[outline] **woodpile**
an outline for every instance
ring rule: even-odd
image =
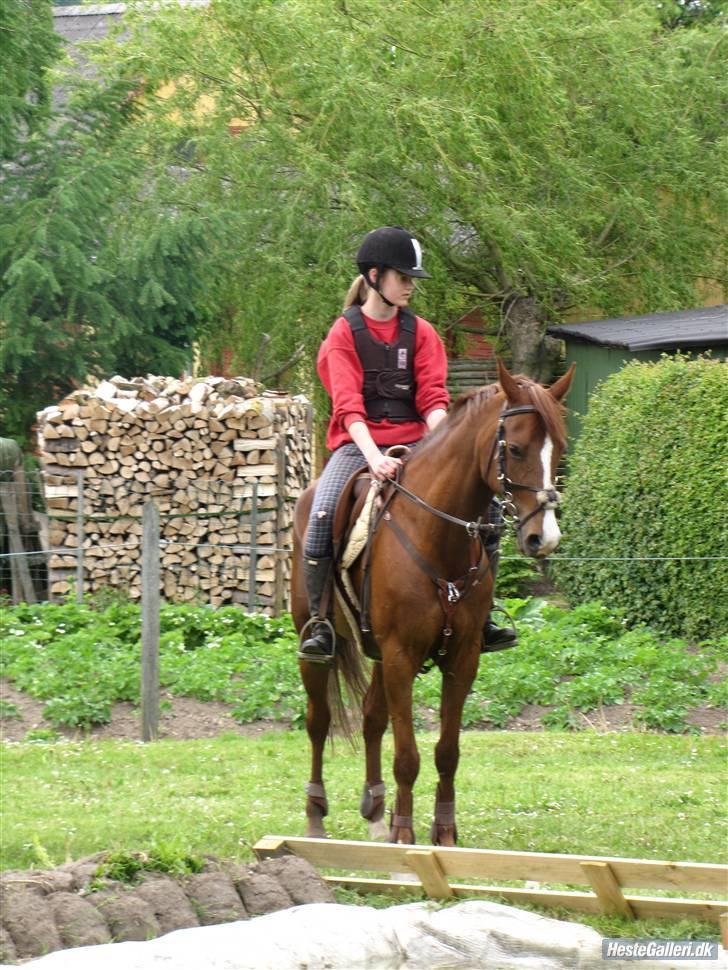
[[[48,513],[49,597],[65,596],[77,580],[80,544],[82,551],[84,593],[106,587],[125,589],[133,598],[141,595],[142,506],[152,497],[161,515],[161,571],[163,596],[170,601],[196,601],[220,605],[234,602],[276,613],[287,605],[293,506],[311,476],[311,407],[305,397],[269,392],[248,378],[177,379],[150,376],[128,380],[117,377],[78,391],[38,414],[38,433]]]

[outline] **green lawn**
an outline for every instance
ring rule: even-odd
[[[250,859],[249,845],[266,833],[301,835],[303,830],[303,787],[308,775],[308,748],[304,733],[291,732],[251,738],[234,736],[185,742],[167,740],[150,744],[111,741],[6,744],[1,750],[3,818],[0,863],[1,868],[24,867],[38,862],[38,845],[56,863],[105,848],[142,848],[154,842],[176,842],[181,849]],[[465,732],[462,739],[458,815],[461,844],[476,847],[714,861],[726,858],[725,745],[722,739],[633,734]],[[363,758],[339,741],[328,755],[327,786],[331,807],[330,834],[337,838],[366,839],[366,825],[357,812],[363,776]],[[421,736],[422,768],[416,791],[416,822],[420,840],[425,842],[431,818],[435,776],[433,762],[434,734]],[[384,752],[390,779],[391,738]]]
[[[148,744],[109,741],[5,744],[0,750],[2,775],[1,868],[22,868],[55,864],[100,850],[144,850],[160,846],[173,853],[208,853],[227,858],[252,860],[251,845],[265,834],[303,835],[303,786],[308,774],[308,743],[301,731],[250,738],[229,735],[214,740],[164,741]],[[461,846],[725,863],[728,840],[724,797],[726,776],[725,745],[721,738],[638,734],[465,732],[462,738],[462,757],[458,780],[458,820]],[[334,838],[367,839],[366,825],[357,812],[363,772],[361,753],[354,754],[344,742],[328,753],[327,785],[332,813],[328,831]],[[708,924],[660,921],[636,923],[581,916],[574,917],[615,935],[714,935],[718,928]],[[422,768],[416,791],[415,816],[419,841],[427,842],[434,792],[433,733],[421,736]],[[384,746],[388,780],[392,739]]]

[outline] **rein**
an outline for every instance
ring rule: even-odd
[[[445,618],[441,645],[437,652],[439,656],[446,656],[448,639],[453,633],[452,623],[454,611],[459,602],[480,582],[491,566],[485,548],[485,537],[499,527],[491,523],[483,523],[481,517],[474,521],[465,520],[436,508],[405,487],[395,478],[383,485],[391,488],[372,531],[372,536],[382,520],[386,522],[409,555],[436,586]],[[470,540],[470,566],[467,573],[455,580],[447,580],[439,577],[391,515],[389,506],[397,491],[413,503],[442,519],[465,529]],[[497,477],[502,489],[504,517],[519,532],[531,518],[543,511],[558,508],[559,496],[555,489],[544,489],[514,481],[508,476],[506,466],[507,444],[505,434],[505,422],[507,418],[527,413],[538,413],[538,409],[530,404],[507,409],[501,412],[487,468],[491,465],[497,452],[498,468]],[[539,499],[539,505],[523,519],[519,518],[512,491],[521,489],[535,493]]]

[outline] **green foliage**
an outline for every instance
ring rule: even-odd
[[[60,54],[60,39],[54,31],[51,0],[4,0],[0,7],[0,63],[2,67],[2,83],[0,87],[0,160],[12,158],[25,138],[34,131],[47,115],[50,98],[50,86],[47,71]]]
[[[500,558],[497,571],[496,594],[497,598],[521,596],[527,589],[529,582],[534,580],[538,575],[534,561],[519,552],[514,534],[510,528],[506,528],[503,533],[500,544]]]
[[[95,879],[100,880],[108,879],[133,884],[138,883],[143,873],[150,872],[160,872],[175,876],[180,876],[201,872],[205,863],[201,856],[182,851],[174,844],[160,843],[143,852],[118,851],[109,853],[99,865],[95,873]]]
[[[584,727],[585,716],[605,706],[629,702],[636,705],[635,721],[648,727],[668,731],[685,731],[689,709],[705,705],[728,709],[725,680],[717,676],[719,661],[728,662],[728,639],[704,642],[696,652],[676,638],[666,641],[649,628],[626,629],[624,616],[594,602],[567,611],[547,604],[543,599],[506,599],[505,605],[518,626],[520,641],[516,649],[484,657],[462,718],[465,727],[481,724],[502,728],[531,703],[550,708],[542,720],[545,726],[563,728]],[[112,703],[123,700],[139,703],[140,613],[138,605],[117,601],[99,610],[72,603],[36,606],[26,604],[0,611],[0,674],[13,680],[15,686],[46,702],[43,716],[55,727],[86,729],[109,721]],[[289,722],[302,727],[306,700],[296,662],[296,637],[289,617],[278,620],[243,613],[240,609],[166,605],[161,612],[160,683],[169,694],[230,704],[234,718],[244,723],[260,719]],[[439,709],[440,677],[434,672],[415,681],[415,705],[418,721]]]
[[[174,177],[145,173],[127,139],[136,112],[127,83],[81,90],[66,110],[67,114],[26,143],[12,180],[0,178],[0,361],[0,421],[19,440],[26,437],[36,413],[94,375],[180,372],[189,364],[192,340],[205,314],[198,303],[203,282],[198,268],[205,250],[206,224],[200,215],[174,206]]]
[[[688,360],[679,356],[651,364],[633,362],[607,379],[594,394],[570,463],[562,524],[564,536],[555,565],[556,579],[572,601],[585,602],[598,597],[622,608],[632,623],[645,623],[672,634],[698,639],[728,632],[728,563],[725,558],[728,541],[725,512],[728,503],[728,484],[724,474],[728,443],[728,383],[725,363],[706,359]]]
[[[24,604],[0,612],[0,674],[11,678],[18,688],[46,702],[43,715],[53,726],[83,729],[110,721],[112,703],[119,701],[139,702],[141,617],[139,605],[117,599],[97,610],[76,603],[32,605]],[[223,702],[234,706],[234,716],[243,722],[260,718],[296,720],[304,714],[303,690],[295,661],[295,638],[290,618],[275,621],[261,615],[248,615],[233,607],[217,609],[184,605],[163,606],[160,619],[160,684],[173,694]]]
[[[272,337],[265,353],[271,365],[285,361],[302,338],[312,352],[337,310],[354,271],[352,258],[363,232],[383,222],[409,225],[421,235],[433,277],[417,296],[417,309],[443,327],[454,326],[465,311],[479,305],[487,318],[515,328],[517,315],[505,313],[519,297],[533,297],[544,319],[556,320],[566,304],[599,305],[608,316],[640,306],[669,309],[694,304],[696,277],[721,276],[725,211],[724,111],[728,73],[721,69],[724,48],[721,22],[697,17],[691,30],[662,30],[660,6],[652,0],[513,3],[508,0],[450,0],[424,5],[294,0],[285,4],[245,0],[220,0],[201,11],[170,5],[140,5],[124,19],[125,35],[112,38],[97,56],[104,76],[134,83],[143,78],[148,96],[137,131],[149,159],[186,168],[183,198],[221,213],[238,246],[218,245],[218,272],[208,296],[217,306],[206,347],[233,346],[241,366],[254,367],[264,332]]]

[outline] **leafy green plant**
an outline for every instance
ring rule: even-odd
[[[480,725],[503,728],[528,705],[551,707],[543,719],[544,726],[565,728],[579,725],[580,714],[628,701],[637,707],[636,721],[645,726],[668,731],[687,731],[687,711],[700,704],[728,708],[723,664],[728,663],[728,637],[693,648],[680,639],[667,639],[648,627],[627,628],[625,615],[592,601],[568,611],[540,599],[508,598],[503,603],[519,629],[518,648],[481,658],[480,668],[462,716],[465,728]],[[101,611],[71,602],[38,606],[21,605],[0,612],[0,672],[28,693],[45,701],[44,715],[52,726],[85,730],[108,721],[113,703],[123,700],[139,703],[139,606],[126,602],[113,602]],[[215,610],[207,606],[177,605],[161,609],[160,683],[166,693],[229,704],[234,717],[242,723],[264,718],[302,726],[307,704],[296,661],[296,636],[289,616],[278,619],[246,614],[233,606]],[[421,726],[432,722],[440,703],[441,678],[435,671],[417,678],[414,691],[416,719]]]
[[[0,719],[9,719],[18,718],[20,715],[16,704],[6,700],[0,700]]]
[[[645,623],[671,634],[697,639],[728,631],[728,565],[725,560],[725,509],[728,504],[728,484],[721,471],[728,448],[728,384],[725,362],[676,356],[652,364],[632,362],[602,383],[593,396],[570,462],[562,525],[565,537],[554,565],[556,579],[572,602],[600,599],[620,606],[631,624]]]
[[[182,851],[173,844],[162,843],[153,846],[148,851],[142,852],[118,851],[110,853],[99,865],[94,875],[95,880],[108,879],[133,884],[138,882],[144,872],[161,872],[171,875],[178,876],[201,872],[205,862],[200,855]]]
[[[28,731],[25,736],[25,741],[30,742],[55,742],[61,740],[62,736],[58,731],[50,728],[35,728]]]

